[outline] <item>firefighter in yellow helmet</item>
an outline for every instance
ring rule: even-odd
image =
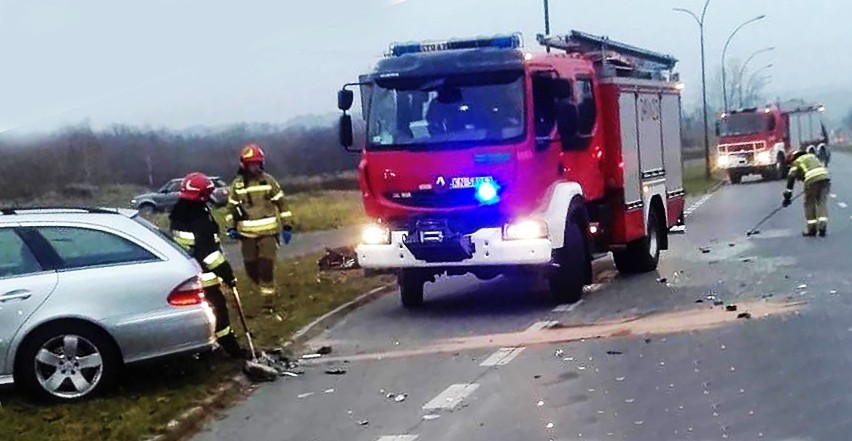
[[[796,180],[804,181],[804,208],[807,225],[802,234],[807,237],[812,237],[818,234],[823,237],[827,234],[828,214],[828,207],[827,200],[830,189],[830,178],[829,173],[816,155],[800,150],[795,153],[787,181],[787,187],[784,193],[783,207],[791,205],[792,191]]]
[[[267,308],[272,308],[277,295],[274,279],[274,271],[277,258],[277,250],[282,239],[286,244],[291,240],[292,228],[289,221],[292,215],[287,206],[282,189],[277,181],[263,170],[265,156],[263,151],[257,144],[249,144],[242,149],[240,156],[240,167],[238,175],[231,185],[228,207],[230,212],[226,219],[229,223],[228,236],[241,241],[245,269],[249,277],[256,286]]]

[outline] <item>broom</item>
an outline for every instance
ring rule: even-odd
[[[272,367],[263,364],[259,362],[256,351],[248,325],[246,320],[239,293],[236,287],[232,287],[232,291],[238,313],[249,347],[251,358],[244,363],[243,370],[247,377],[256,381],[274,381],[278,376],[278,371]]]

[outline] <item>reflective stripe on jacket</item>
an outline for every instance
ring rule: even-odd
[[[817,182],[829,179],[829,174],[828,169],[824,167],[818,158],[813,154],[809,153],[801,156],[792,163],[790,171],[788,175],[787,189],[792,190],[796,179],[802,180],[806,187]]]
[[[271,236],[279,234],[283,225],[281,219],[291,217],[292,213],[287,208],[285,196],[278,183],[272,176],[263,173],[257,177],[239,176],[232,182],[230,197],[228,203],[230,214],[225,218],[243,237],[252,237]]]

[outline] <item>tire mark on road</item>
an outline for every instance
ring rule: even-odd
[[[502,366],[507,364],[516,358],[526,347],[505,347],[507,348],[502,348],[492,354],[482,362],[479,366],[485,367],[498,366]]]

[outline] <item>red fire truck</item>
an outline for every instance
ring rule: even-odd
[[[743,109],[722,113],[717,121],[716,130],[719,141],[717,148],[717,166],[727,171],[731,183],[736,184],[740,183],[743,177],[750,174],[759,174],[765,179],[782,179],[786,177],[789,159],[796,150],[801,149],[817,154],[826,165],[830,156],[827,133],[820,117],[825,108],[821,105],[810,105],[786,108],[778,105],[769,105],[764,107]]]
[[[359,170],[361,191],[366,212],[376,222],[363,230],[362,241],[356,250],[361,267],[397,271],[403,306],[414,307],[423,304],[424,284],[441,275],[473,274],[481,279],[533,272],[545,276],[557,301],[575,302],[592,279],[591,260],[611,251],[620,272],[649,272],[656,268],[661,250],[668,248],[668,231],[683,221],[684,193],[682,185],[680,84],[672,71],[677,59],[586,33],[576,31],[564,36],[538,36],[537,41],[549,51],[533,54],[523,49],[520,34],[471,39],[394,44],[372,72],[338,92],[341,143],[350,151],[361,152]],[[351,109],[355,86],[360,86],[363,114],[366,118],[366,140],[354,147]]]

